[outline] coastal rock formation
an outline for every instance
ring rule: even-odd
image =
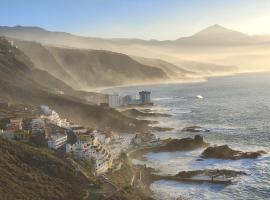
[[[191,138],[173,139],[170,140],[163,146],[156,147],[152,150],[155,152],[163,152],[161,151],[169,152],[180,151],[189,150],[193,150],[198,148],[205,147],[209,145],[208,143],[204,142],[203,137],[199,135],[197,135],[193,137],[195,138]]]
[[[122,111],[122,115],[123,114],[129,117],[136,117],[134,118],[139,117],[170,117],[171,115],[163,113],[147,112],[143,112],[136,109],[128,109],[124,111]]]
[[[169,180],[185,182],[191,182],[202,183],[206,182],[220,184],[230,184],[233,182],[234,178],[238,177],[241,175],[249,175],[242,171],[237,171],[224,169],[218,170],[220,169],[207,169],[205,170],[186,171],[182,171],[177,174],[173,176],[168,176],[153,174],[151,175],[151,179],[152,181],[163,180]]]
[[[228,159],[237,160],[239,159],[250,158],[254,159],[263,154],[267,152],[262,151],[250,152],[244,152],[231,149],[228,145],[224,145],[220,146],[209,147],[202,153],[202,157],[207,158],[211,158]]]
[[[223,169],[222,170],[216,169],[211,170],[205,169],[207,170],[203,170],[187,171],[182,171],[178,173],[175,177],[182,178],[191,178],[195,176],[202,175],[218,177],[218,176],[222,176],[226,178],[230,178],[239,176],[240,175],[247,175],[246,173],[242,171],[238,171]]]
[[[182,151],[193,150],[195,149],[209,146],[209,144],[205,142],[204,141],[202,136],[198,135],[197,135],[193,138],[171,139],[161,140],[160,139],[159,146],[157,146],[147,147],[139,149],[130,153],[129,152],[129,157],[133,159],[142,159],[142,155],[143,155],[150,152],[169,152]]]
[[[155,126],[150,129],[154,131],[161,132],[171,131],[175,128],[165,127],[161,127]]]

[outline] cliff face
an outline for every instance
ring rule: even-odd
[[[66,48],[60,48],[45,46],[35,42],[14,40],[16,44],[31,60],[37,68],[44,70],[57,78],[62,80],[70,86],[79,89],[86,89],[98,86],[108,86],[126,84],[156,81],[168,78],[166,73],[162,69],[140,63],[125,54],[117,53],[109,51],[97,50],[70,49]]]

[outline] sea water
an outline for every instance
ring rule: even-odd
[[[204,137],[204,140],[212,144],[227,144],[231,147],[238,150],[247,151],[265,150],[270,153],[270,73],[256,73],[252,74],[244,74],[232,76],[212,78],[205,82],[174,84],[166,84],[142,86],[137,86],[110,89],[110,92],[118,92],[121,94],[134,94],[142,90],[151,90],[152,99],[155,105],[151,109],[155,112],[171,113],[172,117],[152,118],[160,122],[157,126],[174,128],[173,131],[162,132],[156,133],[158,137],[164,139],[169,137],[174,138],[193,137],[196,133],[185,132],[181,131],[184,127],[195,125],[200,126],[211,131],[198,133]],[[158,199],[175,199],[180,196],[186,197],[190,199],[228,200],[231,199],[270,199],[270,158],[269,153],[256,159],[230,160],[210,159],[206,159],[202,161],[197,161],[204,149],[199,149],[192,151],[149,153],[145,155],[144,161],[137,161],[160,170],[160,174],[168,174],[172,175],[184,170],[213,169],[229,169],[247,172],[248,176],[242,176],[235,181],[232,185],[204,184],[196,184],[162,180],[155,182],[151,185],[154,195]],[[204,98],[197,98],[201,96]]]

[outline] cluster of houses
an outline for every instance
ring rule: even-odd
[[[105,172],[112,168],[113,159],[119,154],[119,145],[124,148],[128,148],[130,140],[133,146],[139,146],[153,144],[159,141],[155,137],[153,134],[137,134],[131,141],[131,138],[127,140],[124,138],[117,135],[109,130],[95,130],[73,123],[67,119],[60,116],[56,111],[51,109],[47,105],[42,105],[38,114],[33,115],[33,117],[25,119],[21,118],[11,118],[5,126],[4,130],[0,130],[0,136],[6,139],[13,140],[20,140],[32,142],[36,144],[44,146],[45,145],[49,148],[57,150],[63,153],[70,154],[74,156],[78,159],[90,161],[93,170],[95,174],[100,174]],[[117,94],[109,95],[107,103],[108,103],[110,107],[116,107],[126,105],[130,105],[147,104],[151,103],[150,92],[147,91],[139,92],[139,97],[125,96],[120,96]],[[5,109],[9,107],[9,104],[3,101],[0,101],[0,109]],[[104,96],[99,96],[97,101],[105,102]]]
[[[77,142],[73,144],[70,144],[70,143],[66,145],[66,153],[74,155],[78,158],[80,159],[84,159],[90,161],[92,161],[93,165],[92,166],[96,174],[100,174],[106,172],[107,170],[112,168],[112,164],[113,160],[112,156],[110,152],[106,147],[106,145],[101,144],[101,143],[95,135],[96,134],[82,134],[84,135],[79,135],[77,138]]]
[[[10,119],[10,122],[6,125],[6,129],[0,131],[0,135],[6,139],[13,140],[23,140],[33,142],[37,144],[47,145],[50,148],[74,155],[78,159],[91,161],[92,165],[92,169],[97,175],[105,172],[112,168],[113,156],[107,146],[119,137],[110,130],[99,131],[95,130],[91,130],[80,125],[74,124],[66,119],[61,117],[57,112],[44,105],[40,108],[42,114],[38,117],[27,121],[22,118],[18,118]]]

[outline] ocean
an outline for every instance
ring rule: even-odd
[[[245,151],[249,151],[264,150],[270,153],[270,73],[252,73],[230,76],[210,78],[208,81],[191,83],[158,84],[154,85],[124,87],[120,87],[107,90],[106,92],[117,92],[121,94],[134,94],[142,90],[150,90],[154,105],[151,109],[156,112],[170,113],[173,117],[169,117],[152,118],[160,123],[156,126],[175,128],[173,131],[157,132],[156,135],[163,139],[171,137],[172,138],[194,137],[195,133],[184,132],[180,131],[185,127],[195,125],[200,126],[211,131],[198,133],[204,137],[204,140],[212,144],[226,144],[235,149]],[[222,185],[205,183],[201,184],[185,183],[163,180],[155,182],[151,185],[155,198],[162,200],[166,199],[170,200],[182,196],[189,199],[216,200],[229,200],[234,199],[239,200],[270,199],[270,158],[269,153],[256,159],[245,159],[234,161],[230,160],[210,159],[206,159],[202,161],[197,161],[201,153],[205,149],[198,149],[193,151],[149,153],[145,155],[145,161],[137,161],[160,170],[160,174],[168,174],[173,175],[181,171],[187,170],[208,169],[229,169],[247,172],[248,176],[241,176],[236,182],[231,185]],[[204,98],[197,98],[199,94]]]

